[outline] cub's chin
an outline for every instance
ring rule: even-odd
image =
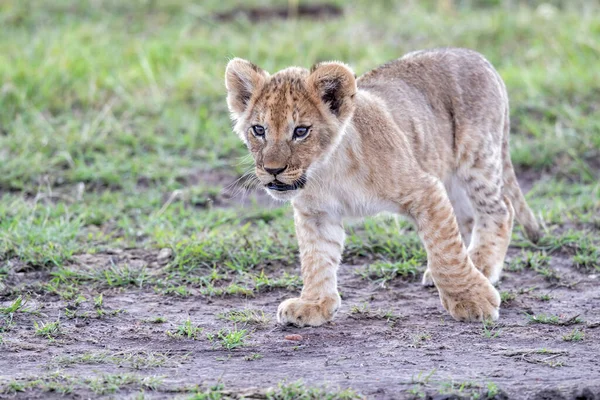
[[[291,200],[298,195],[301,189],[282,191],[270,189],[267,187],[265,187],[266,192],[273,198],[277,200],[285,202],[285,201],[289,201]]]
[[[304,187],[306,183],[306,177],[304,174],[300,179],[292,184],[288,184],[275,180],[265,185],[265,188],[268,194],[274,198],[281,201],[287,201],[293,199]]]

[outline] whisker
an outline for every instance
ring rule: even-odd
[[[249,188],[252,188],[252,184],[253,180],[258,181],[258,179],[253,173],[255,169],[251,168],[245,172],[238,178],[223,188],[222,192],[227,194],[233,198],[237,197],[241,194],[248,191]]]

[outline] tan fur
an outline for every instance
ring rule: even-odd
[[[304,287],[299,298],[286,300],[278,308],[278,321],[300,325],[319,325],[332,319],[340,304],[336,276],[344,241],[343,217],[364,216],[386,211],[408,215],[415,223],[428,255],[428,268],[423,283],[433,282],[438,288],[442,304],[457,320],[498,319],[500,297],[492,284],[499,279],[511,235],[514,215],[522,223],[529,238],[537,241],[541,231],[520,190],[510,161],[508,142],[508,99],[504,83],[489,62],[476,52],[462,49],[443,49],[412,53],[375,69],[356,79],[348,66],[335,62],[318,64],[310,70],[294,67],[283,70],[271,76],[248,61],[235,59],[229,63],[226,73],[227,99],[237,133],[247,145],[255,160],[257,176],[264,185],[293,185],[296,190],[280,191],[266,189],[274,198],[292,201],[300,250]],[[296,126],[310,126],[308,136],[299,139],[292,135]],[[265,127],[265,137],[254,135],[253,125]]]

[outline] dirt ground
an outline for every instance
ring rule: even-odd
[[[0,355],[0,370],[5,378],[30,380],[51,374],[82,377],[133,371],[140,376],[161,376],[163,382],[153,391],[145,391],[145,398],[172,397],[189,385],[212,385],[219,382],[236,393],[258,394],[282,381],[293,382],[301,380],[307,385],[325,387],[334,390],[350,388],[367,398],[384,399],[431,397],[438,399],[454,397],[449,392],[474,398],[491,385],[497,388],[495,398],[562,399],[600,399],[600,295],[598,274],[582,272],[573,268],[570,254],[554,253],[550,264],[561,279],[550,279],[529,269],[504,273],[499,289],[512,295],[503,303],[499,323],[489,326],[456,322],[442,309],[436,290],[422,287],[418,281],[395,279],[385,287],[363,279],[354,272],[364,266],[344,263],[339,269],[339,287],[343,297],[343,305],[334,322],[319,328],[278,327],[274,316],[278,303],[295,294],[293,290],[278,289],[251,297],[169,297],[133,288],[104,291],[103,305],[108,318],[80,317],[95,310],[92,304],[75,305],[50,295],[32,296],[26,305],[52,320],[60,318],[63,334],[54,340],[32,335],[32,314],[15,314],[15,326]],[[251,333],[246,346],[227,351],[217,347],[202,335],[196,340],[174,339],[164,334],[189,317],[206,332],[218,331],[222,323],[216,315],[231,309],[261,309],[270,320],[265,324],[247,326]],[[156,271],[163,267],[157,262],[158,251],[130,249],[92,255],[77,255],[75,263],[97,270],[122,265]],[[146,360],[161,359],[160,364],[84,360],[65,362],[87,354],[120,355],[125,351]],[[48,270],[18,272],[11,276],[8,283],[34,283],[48,278]],[[35,390],[4,395],[10,398],[51,398],[62,394]],[[528,315],[558,315],[554,324],[533,323]],[[139,391],[126,385],[112,396],[123,397],[136,395]],[[88,389],[76,388],[68,397],[83,398],[95,395]],[[583,341],[567,341],[562,337],[579,331],[585,335]],[[507,262],[519,255],[520,249],[510,248]],[[166,322],[159,324],[147,322],[157,316],[165,316]],[[76,309],[76,317],[65,318],[64,309]],[[288,334],[301,334],[302,341],[285,340]]]

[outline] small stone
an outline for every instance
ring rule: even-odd
[[[296,334],[285,335],[285,340],[296,341],[302,341],[303,339],[302,335]]]
[[[172,258],[173,254],[173,252],[171,248],[165,248],[161,249],[157,257],[157,261],[161,264],[165,264]]]

